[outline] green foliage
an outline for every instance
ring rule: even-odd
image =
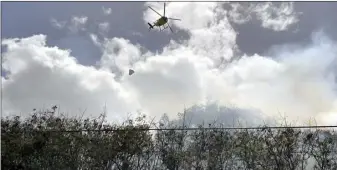
[[[146,122],[146,116],[140,116],[133,120],[129,119],[120,125],[107,123],[103,115],[95,119],[70,118],[63,116],[56,116],[54,107],[52,111],[38,112],[23,120],[19,117],[1,118],[1,149],[2,169],[118,169],[122,170],[131,169],[164,169],[172,170],[189,169],[234,169],[256,170],[273,169],[302,170],[307,169],[310,161],[315,165],[310,169],[330,170],[337,168],[337,145],[335,132],[318,130],[312,131],[303,131],[296,129],[274,129],[264,128],[260,130],[230,130],[218,129],[206,130],[200,125],[200,129],[192,131],[180,130],[167,130],[167,128],[183,128],[172,123],[165,116],[159,125],[160,130],[154,131],[147,130],[155,124]],[[208,126],[216,126],[215,123]]]

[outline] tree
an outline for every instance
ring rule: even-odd
[[[322,170],[332,170],[337,168],[337,149],[336,132],[329,130],[320,130],[306,131],[291,128],[279,129],[272,129],[265,127],[258,130],[238,129],[234,130],[222,129],[205,129],[204,123],[194,130],[185,130],[186,124],[175,120],[169,120],[167,116],[163,117],[158,124],[146,121],[146,116],[140,115],[134,119],[129,119],[121,124],[107,123],[104,114],[97,118],[90,119],[70,118],[63,115],[58,116],[54,115],[56,108],[45,111],[36,111],[29,117],[25,119],[18,117],[7,117],[1,119],[1,156],[3,169],[114,169],[119,170],[134,169],[138,170],[145,169],[167,170],[194,169],[207,170],[216,169],[249,170],[276,169],[303,170],[308,169],[308,161],[313,160],[313,169]],[[221,124],[211,123],[208,127],[221,127]],[[149,127],[158,126],[156,131],[150,131]]]

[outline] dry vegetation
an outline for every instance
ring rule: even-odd
[[[230,130],[220,129],[206,130],[202,128],[190,131],[182,130],[164,130],[150,131],[146,130],[154,125],[145,121],[145,117],[141,116],[133,120],[128,120],[122,125],[105,124],[104,117],[93,119],[68,118],[64,116],[55,116],[55,109],[48,112],[37,112],[23,121],[18,117],[1,119],[1,149],[2,169],[95,169],[142,170],[146,169],[151,170],[183,170],[220,169],[227,170],[301,170],[307,169],[337,170],[337,159],[336,154],[337,150],[336,133],[332,131],[326,130],[272,129],[266,127],[258,130]],[[158,129],[171,128],[181,128],[167,120],[158,125]],[[90,129],[102,131],[81,131]],[[120,129],[112,132],[108,129]],[[208,126],[216,127],[215,123]]]

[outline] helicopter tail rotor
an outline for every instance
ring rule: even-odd
[[[149,28],[149,29],[153,29],[154,28],[153,25],[152,25],[149,23],[148,22]]]

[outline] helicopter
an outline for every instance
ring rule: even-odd
[[[168,19],[173,20],[179,20],[180,22],[180,19],[170,18],[165,16],[165,9],[166,5],[164,2],[164,11],[163,15],[162,15],[155,10],[149,6],[148,7],[160,16],[162,16],[158,19],[152,24],[148,22],[149,28],[149,30],[153,29],[155,27],[159,27],[160,31],[164,30],[164,29],[169,28],[170,28],[171,32],[173,32],[172,28],[171,27],[168,22]],[[167,24],[167,25],[165,28],[165,24]],[[162,30],[162,26],[163,28]]]

